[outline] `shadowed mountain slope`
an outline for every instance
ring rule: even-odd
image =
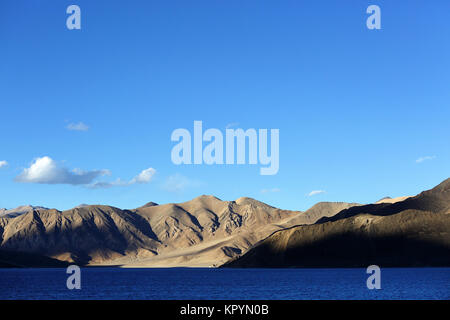
[[[321,218],[317,224],[305,226],[298,226],[276,232],[242,256],[224,265],[228,267],[363,267],[372,264],[383,266],[450,266],[450,210],[449,178],[436,187],[400,202],[389,204],[385,203],[372,205],[356,206],[343,210],[334,216]]]
[[[321,218],[318,222],[320,223],[330,221],[334,221],[365,213],[375,215],[384,216],[398,213],[409,209],[427,211],[439,213],[450,213],[450,177],[432,189],[422,192],[416,196],[406,198],[405,200],[393,203],[386,203],[372,204],[360,206],[355,206],[345,210],[343,210],[334,216]]]
[[[4,251],[0,251],[0,268],[40,268],[57,267],[61,268],[68,267],[69,263],[55,259],[49,258],[45,256],[29,253],[20,252]]]

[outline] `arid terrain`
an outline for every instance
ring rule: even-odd
[[[9,216],[0,217],[1,250],[3,261],[14,265],[10,252],[27,253],[84,265],[118,265],[126,267],[164,267],[178,266],[201,267],[219,266],[234,257],[241,255],[258,242],[278,230],[299,224],[310,224],[322,217],[335,214],[342,209],[351,205],[340,203],[321,203],[304,213],[295,211],[280,210],[250,198],[240,198],[235,201],[222,201],[212,196],[201,196],[185,203],[158,205],[152,202],[134,210],[125,210],[103,205],[84,205],[62,212],[54,209],[36,208],[27,205],[25,210],[9,210]],[[5,252],[9,252],[8,259]]]
[[[241,257],[225,264],[230,267],[356,267],[374,264],[393,267],[408,266],[450,266],[450,179],[448,179],[431,190],[423,192],[416,196],[397,201],[389,201],[370,205],[354,206],[329,217],[321,217],[315,225],[297,226],[276,232]]]
[[[412,197],[388,198],[366,205],[338,202],[320,202],[304,212],[278,209],[253,199],[244,197],[233,201],[223,201],[213,196],[201,196],[184,203],[158,205],[152,202],[136,209],[126,210],[104,205],[84,205],[65,211],[40,207],[24,206],[17,209],[0,211],[0,266],[59,266],[71,263],[94,266],[149,267],[286,267],[356,266],[374,263],[396,266],[431,265],[450,265],[450,178],[436,187]]]

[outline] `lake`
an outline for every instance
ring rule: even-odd
[[[370,290],[365,286],[368,275],[365,269],[212,269],[177,268],[163,269],[81,268],[81,290],[69,290],[66,286],[67,274],[65,269],[0,269],[0,299],[151,299],[169,300],[200,299],[246,300],[253,299],[301,300],[306,299],[427,299],[450,299],[450,268],[381,268],[381,290]]]

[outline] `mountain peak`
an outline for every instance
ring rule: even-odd
[[[76,208],[81,208],[90,206],[88,205],[90,204],[85,204],[83,203],[79,205],[75,207],[74,206],[74,210]]]
[[[158,206],[159,204],[151,201],[140,207],[141,208],[145,208],[149,207]]]
[[[193,199],[193,200],[198,199],[212,199],[222,201],[222,200],[215,196],[211,195],[207,195],[203,194],[204,195],[201,195]]]
[[[10,218],[19,216],[20,215],[27,213],[34,210],[48,210],[48,208],[43,207],[39,206],[27,205],[23,205],[13,209],[0,209],[0,217],[10,217]]]
[[[408,199],[406,198],[410,198],[410,196],[404,196],[393,198],[392,198],[388,196],[381,199],[376,202],[375,203],[375,204],[390,203],[390,204],[402,201]]]
[[[241,197],[233,201],[237,204],[242,206],[245,205],[251,205],[256,207],[260,207],[275,208],[265,203],[260,201],[253,198],[247,197]]]

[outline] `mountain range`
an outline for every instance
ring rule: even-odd
[[[226,267],[359,267],[373,264],[387,267],[424,266],[450,266],[450,178],[434,188],[396,202],[391,201],[366,205],[352,206],[332,216],[320,218],[314,225],[297,226],[276,232],[261,242],[242,256],[226,263]]]
[[[363,205],[355,203],[333,202],[320,202],[304,212],[278,209],[257,200],[243,197],[233,201],[223,201],[213,196],[204,195],[183,203],[158,204],[150,202],[139,208],[126,210],[104,205],[81,205],[66,211],[28,206],[12,210],[0,209],[0,267],[21,266],[25,267],[62,266],[73,263],[90,266],[155,267],[329,267],[366,266],[370,263],[388,266],[450,266],[450,178],[434,188],[416,196],[381,200],[373,204]]]

